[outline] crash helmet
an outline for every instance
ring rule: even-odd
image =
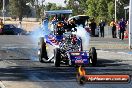
[[[65,25],[61,22],[58,22],[57,27],[59,27],[59,28],[64,26]]]

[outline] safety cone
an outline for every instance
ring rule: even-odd
[[[124,34],[124,38],[128,38],[128,31],[125,31]]]

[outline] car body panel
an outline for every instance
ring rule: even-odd
[[[74,65],[88,65],[90,63],[89,58],[89,53],[84,51],[79,51],[77,52],[69,52],[70,59],[69,57],[70,61],[71,59],[71,64]]]
[[[51,34],[49,35],[45,35],[45,42],[53,46],[60,45],[57,43],[63,39],[63,36],[56,36]]]

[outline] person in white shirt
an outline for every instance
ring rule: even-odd
[[[22,28],[21,20],[18,25],[18,28]]]

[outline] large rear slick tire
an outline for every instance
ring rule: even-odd
[[[60,67],[60,63],[61,57],[60,49],[59,48],[55,48],[57,49],[54,49],[54,63],[55,67]]]
[[[46,63],[47,61],[45,60],[48,60],[47,52],[46,47],[46,43],[44,41],[44,37],[40,37],[39,42],[39,50],[40,52],[39,57],[39,61],[42,63]]]
[[[91,47],[89,51],[90,59],[92,63],[91,62],[92,66],[96,66],[97,62],[97,53],[95,47]]]

